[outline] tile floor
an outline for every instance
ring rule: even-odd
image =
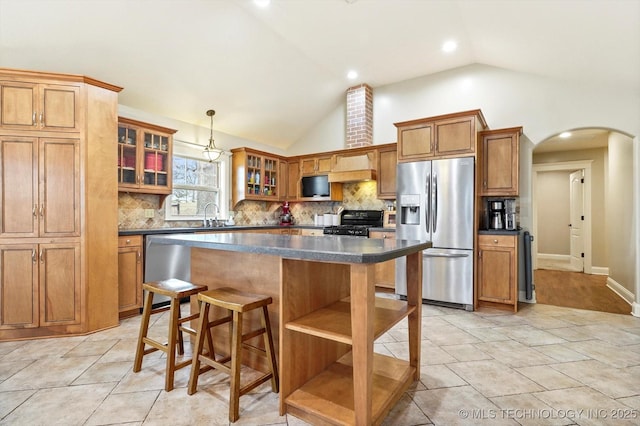
[[[525,305],[517,315],[495,311],[469,312],[425,305],[423,311],[421,380],[409,389],[383,423],[389,425],[521,424],[526,425],[640,425],[640,319],[630,316],[541,305]],[[145,357],[142,372],[134,374],[132,370],[139,321],[137,317],[122,321],[120,327],[87,336],[0,343],[0,425],[228,425],[228,388],[226,376],[210,372],[200,378],[198,392],[191,397],[186,394],[189,368],[178,371],[175,390],[168,393],[163,390],[164,363],[158,352]],[[306,424],[292,416],[278,416],[277,395],[265,384],[242,398],[239,425],[302,425]],[[375,351],[406,358],[406,323],[401,323],[376,341]],[[157,317],[152,328],[155,336],[165,335],[166,314]]]

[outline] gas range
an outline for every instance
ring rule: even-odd
[[[384,212],[381,210],[344,210],[341,214],[341,225],[328,226],[323,229],[323,234],[328,235],[344,235],[364,237],[368,237],[369,233],[369,228],[374,227],[382,227],[383,223],[383,218]]]

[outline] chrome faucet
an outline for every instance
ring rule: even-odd
[[[217,227],[219,224],[217,216],[220,212],[218,205],[212,202],[209,202],[205,204],[204,211],[204,216],[203,223],[204,227],[213,227],[213,226]],[[218,213],[214,214],[214,218],[209,221],[207,219],[207,208],[212,204],[216,212]]]

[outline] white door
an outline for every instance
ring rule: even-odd
[[[584,169],[570,173],[570,258],[572,270],[582,272],[584,269],[583,255],[584,251],[583,225],[584,221],[584,195],[583,193]]]

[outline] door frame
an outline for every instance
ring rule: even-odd
[[[585,254],[584,261],[584,273],[592,274],[592,237],[591,233],[592,221],[591,211],[592,187],[591,183],[592,179],[591,167],[593,160],[586,160],[582,161],[574,161],[532,164],[532,192],[531,197],[532,205],[532,235],[538,235],[538,224],[537,209],[536,190],[538,173],[552,171],[573,171],[583,169],[585,182],[584,189],[584,211],[585,217],[584,224],[584,250]],[[537,269],[538,246],[535,237],[532,242],[532,257],[533,269]]]
[[[584,203],[584,193],[585,169],[579,169],[569,173],[569,182],[570,186],[569,193],[569,203],[570,239],[569,243],[570,247],[570,263],[573,270],[580,272],[584,272],[584,258],[577,253],[577,249],[574,245],[575,229],[579,229],[579,245],[580,253],[584,253],[584,219],[573,220],[577,217],[576,213],[585,218]],[[578,175],[580,179],[579,188],[574,191],[574,175],[577,182]],[[579,202],[576,202],[575,197],[576,192],[579,196]],[[574,227],[575,221],[580,222]],[[579,208],[579,212],[575,210]]]

